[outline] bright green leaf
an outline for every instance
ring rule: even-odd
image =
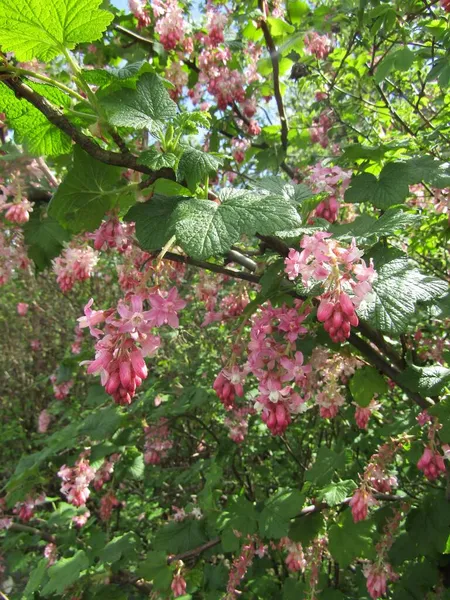
[[[366,366],[355,372],[350,381],[349,387],[355,402],[361,407],[367,407],[375,395],[380,395],[386,392],[388,389],[387,383],[374,367]]]

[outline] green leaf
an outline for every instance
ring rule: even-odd
[[[345,569],[355,558],[371,558],[375,556],[376,552],[373,542],[373,537],[372,532],[374,525],[369,521],[361,521],[355,524],[350,510],[345,510],[338,522],[331,526],[329,530],[329,550],[334,559],[339,563],[339,567]]]
[[[61,594],[71,585],[79,579],[81,572],[89,567],[89,561],[87,555],[83,550],[79,550],[71,558],[62,558],[48,569],[48,573],[50,578],[48,582],[43,589],[42,593],[45,597],[55,593],[57,594]]]
[[[384,258],[384,264],[379,267],[375,263],[375,268],[377,272],[377,277],[373,285],[373,291],[366,301],[362,303],[358,310],[359,316],[367,321],[382,332],[397,335],[405,332],[411,324],[411,319],[416,311],[418,302],[428,302],[445,294],[448,288],[445,282],[434,277],[423,274],[418,268],[405,257],[396,258],[395,254],[388,251]]]
[[[403,163],[388,163],[382,170],[378,179],[373,175],[369,173],[365,173],[352,177],[350,185],[345,194],[345,201],[351,203],[369,202],[379,209],[385,210],[394,205],[403,203],[409,193],[409,175],[408,170]]]
[[[187,199],[183,197],[169,197],[154,195],[150,200],[144,203],[138,203],[129,210],[125,218],[126,221],[131,221],[136,223],[136,236],[142,248],[149,251],[157,250],[162,248],[174,234],[175,230],[172,216],[176,208],[182,201]]]
[[[30,219],[23,227],[25,244],[27,245],[27,251],[28,255],[34,262],[38,270],[43,270],[51,264],[51,259],[59,255],[63,247],[63,243],[69,240],[70,236],[68,232],[60,226],[57,221],[36,207],[31,214]]]
[[[269,235],[279,230],[296,228],[301,223],[298,213],[290,202],[280,198],[269,195],[259,195],[254,192],[240,190],[224,189],[219,195],[221,203],[217,204],[211,201],[194,199],[184,202],[177,208],[174,216],[177,241],[190,256],[201,259],[213,256],[219,256],[227,252],[234,243],[238,241],[243,234],[252,235],[257,232],[263,235]]]
[[[390,208],[378,219],[366,214],[358,216],[353,222],[344,224],[334,225],[329,229],[333,236],[343,241],[351,241],[354,237],[357,244],[361,244],[370,243],[370,241],[377,241],[382,237],[392,236],[397,232],[403,232],[408,227],[421,221],[421,216],[413,213],[405,212],[398,208]]]
[[[45,558],[40,560],[37,566],[31,571],[27,584],[23,593],[23,598],[34,598],[34,592],[38,590],[41,586],[43,581],[47,574],[48,562]]]
[[[387,384],[383,377],[378,372],[375,368],[366,365],[365,367],[358,369],[352,377],[349,384],[350,390],[355,401],[360,407],[367,407],[375,395],[375,394],[380,395],[387,392],[388,388]]]
[[[204,522],[193,519],[187,519],[181,522],[171,522],[159,529],[156,533],[153,539],[153,547],[158,550],[163,550],[168,553],[175,554],[184,552],[196,548],[208,540],[204,532]]]
[[[284,582],[283,587],[283,591],[282,600],[299,600],[304,597],[305,591],[305,584],[301,581],[288,577]]]
[[[178,114],[174,120],[174,126],[181,128],[185,133],[192,135],[198,133],[199,127],[202,128],[209,129],[211,116],[208,112],[200,111],[194,111],[192,112],[183,112]]]
[[[271,34],[275,37],[283,35],[286,33],[293,33],[296,29],[291,25],[279,18],[272,17],[268,17],[267,22],[269,23]]]
[[[211,154],[192,148],[186,148],[180,159],[178,167],[177,176],[177,181],[186,181],[190,189],[194,190],[197,184],[204,181],[206,177],[216,172],[223,160]]]
[[[3,52],[13,51],[19,61],[26,61],[37,58],[46,63],[66,49],[72,49],[78,44],[84,42],[91,42],[101,38],[102,34],[113,19],[113,14],[99,9],[100,0],[53,0],[47,3],[40,0],[1,0],[0,5],[0,36]]]
[[[273,196],[288,200],[295,204],[300,204],[305,200],[311,198],[314,194],[305,184],[295,184],[289,183],[279,177],[273,176],[269,176],[260,179],[253,183],[253,188],[265,190]]]
[[[442,427],[439,431],[439,437],[442,442],[447,444],[450,443],[450,396],[446,395],[441,401],[437,403],[433,406],[427,409],[430,414],[438,418],[439,422]]]
[[[272,496],[267,499],[263,509],[259,517],[259,526],[261,534],[265,537],[272,539],[280,539],[288,534],[291,519],[295,516],[300,513],[304,501],[304,497],[299,490],[285,489],[280,489]]]
[[[130,63],[121,68],[101,69],[83,69],[83,76],[85,81],[90,84],[100,86],[106,85],[115,80],[121,81],[134,78],[139,72],[144,65],[148,65],[145,60],[133,63]]]
[[[102,104],[106,109],[110,123],[116,126],[124,126],[136,129],[148,129],[152,134],[161,129],[164,122],[175,117],[177,110],[176,104],[171,99],[162,81],[157,75],[150,73],[144,73],[139,79],[136,85],[136,89],[124,89],[102,99]]]
[[[258,514],[253,504],[244,497],[240,497],[232,503],[230,505],[220,516],[220,523],[222,523],[222,528],[226,528],[239,531],[245,536],[254,534],[257,530],[257,524]]]
[[[290,527],[288,537],[295,542],[300,542],[305,547],[307,547],[323,528],[324,524],[324,519],[323,514],[319,513],[303,516],[294,520]]]
[[[163,551],[151,551],[147,553],[147,557],[145,561],[138,566],[138,576],[152,582],[155,588],[160,591],[168,590],[172,580],[173,574],[172,570],[167,563],[167,554]]]
[[[110,437],[123,425],[125,418],[118,408],[117,406],[108,406],[89,414],[79,427],[79,434],[88,436],[93,440],[103,440]]]
[[[129,468],[129,472],[133,480],[142,480],[144,476],[145,464],[144,465],[143,455],[140,453],[133,461]]]
[[[100,561],[111,564],[118,561],[123,557],[128,559],[136,555],[139,548],[139,540],[134,533],[129,532],[119,536],[114,537],[100,552]]]
[[[400,381],[413,391],[416,391],[425,396],[438,396],[450,382],[450,369],[439,364],[423,367],[412,365],[400,374]]]
[[[318,496],[320,500],[326,502],[330,506],[335,506],[341,504],[351,493],[357,486],[353,480],[344,480],[336,483],[332,483],[322,489]]]
[[[140,154],[138,163],[144,165],[154,170],[158,170],[166,167],[170,168],[174,167],[177,160],[177,156],[172,153],[164,153],[159,151],[154,148],[152,148]]]
[[[49,215],[55,218],[59,223],[73,232],[92,231],[100,225],[105,214],[118,204],[119,198],[123,203],[130,194],[120,180],[121,168],[110,166],[95,160],[78,147],[75,147],[73,166],[60,185],[49,205]]]
[[[18,99],[13,92],[4,84],[0,82],[0,111],[6,114],[8,122],[15,131],[16,142],[23,143],[30,153],[37,156],[56,156],[69,153],[72,149],[72,142],[70,138],[52,123],[36,108],[24,99]],[[65,106],[68,98],[53,87],[40,84],[35,84],[30,82],[29,85],[42,96],[47,97],[58,106]]]
[[[316,485],[321,487],[330,483],[336,471],[344,467],[345,463],[345,453],[343,452],[338,454],[334,451],[324,446],[322,446],[319,450],[314,464],[310,467],[306,473],[305,480],[310,481]]]

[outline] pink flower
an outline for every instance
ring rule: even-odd
[[[123,302],[118,302],[117,311],[121,317],[121,321],[117,328],[120,333],[129,333],[134,334],[137,332],[143,334],[147,333],[152,327],[151,322],[154,317],[151,311],[143,311],[143,297],[139,295],[133,295],[131,298],[131,307],[129,307]]]
[[[149,317],[155,326],[160,326],[167,324],[174,328],[179,327],[179,321],[177,311],[181,310],[186,306],[186,302],[178,297],[178,290],[173,286],[165,297],[158,290],[158,292],[149,296],[149,301],[152,307],[152,308],[149,312]]]
[[[41,433],[46,433],[49,425],[51,421],[51,416],[48,412],[47,410],[42,410],[39,415],[38,428],[38,432]]]
[[[301,272],[302,264],[301,260],[301,256],[299,252],[293,249],[290,249],[288,256],[284,261],[285,265],[285,271],[287,274],[289,279],[293,280],[297,279]]]
[[[281,381],[290,381],[294,380],[297,385],[302,385],[305,383],[306,375],[311,372],[311,365],[303,365],[304,359],[303,354],[299,351],[297,351],[294,356],[294,359],[292,360],[287,357],[283,357],[280,359],[280,363],[287,372],[282,376]]]
[[[91,467],[87,458],[81,457],[75,464],[73,468],[63,465],[58,472],[58,476],[62,479],[61,493],[65,495],[68,502],[78,507],[85,505],[90,495],[89,485],[95,477],[95,470]]]
[[[426,447],[422,456],[417,463],[417,467],[422,470],[425,476],[428,480],[432,481],[438,478],[446,470],[444,460],[442,456],[438,452],[434,451],[429,447]]]
[[[387,580],[394,580],[398,577],[388,563],[373,563],[365,566],[363,572],[367,580],[367,588],[372,599],[375,600],[387,594]]]
[[[92,297],[85,306],[84,311],[85,316],[77,319],[79,324],[79,328],[84,328],[89,327],[90,333],[95,337],[99,337],[101,330],[97,329],[95,326],[101,323],[105,320],[106,316],[105,311],[97,311],[90,308],[94,301]]]
[[[20,316],[24,316],[27,314],[29,307],[30,306],[26,303],[23,303],[21,302],[17,304],[17,312]]]
[[[90,512],[91,511],[87,510],[85,512],[80,515],[77,515],[71,518],[77,528],[79,528],[83,527],[86,523],[90,516]]]
[[[101,520],[105,522],[109,521],[111,517],[113,509],[119,506],[120,503],[114,494],[112,490],[110,490],[101,498],[100,502],[100,506],[99,515]]]
[[[47,566],[51,566],[52,565],[56,562],[57,556],[57,548],[55,544],[53,543],[49,543],[45,546],[44,551],[44,556],[47,560],[48,562]]]
[[[185,595],[186,591],[186,582],[180,573],[176,574],[175,574],[172,581],[171,586],[172,591],[175,598],[178,597]]]
[[[353,495],[349,503],[351,507],[353,519],[355,523],[366,519],[368,514],[368,507],[376,504],[376,500],[369,491],[363,488],[358,488]]]

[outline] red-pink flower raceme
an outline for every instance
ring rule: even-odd
[[[66,497],[68,502],[78,507],[85,506],[86,502],[90,495],[90,491],[89,486],[95,476],[95,471],[91,466],[87,457],[83,453],[73,467],[69,467],[64,464],[58,472],[58,475],[62,481],[61,492]]]
[[[224,425],[229,429],[229,433],[228,437],[238,444],[243,443],[248,431],[248,419],[249,415],[254,414],[254,408],[242,406],[244,407],[235,407],[229,412],[224,420]]]
[[[49,543],[45,546],[44,551],[44,556],[47,560],[47,566],[51,566],[52,565],[56,562],[58,553],[57,550],[57,546],[53,543]]]
[[[46,433],[48,429],[52,417],[48,411],[44,409],[40,413],[38,419],[38,432],[41,433]]]
[[[173,577],[171,584],[171,589],[175,598],[182,596],[186,594],[186,588],[187,584],[181,573],[176,573]]]
[[[376,402],[373,398],[367,407],[362,407],[357,405],[355,411],[355,420],[358,427],[365,430],[367,429],[369,420],[371,415],[373,411],[377,410],[380,406],[380,404]]]
[[[342,170],[339,166],[326,167],[318,162],[311,170],[308,178],[308,182],[312,190],[317,193],[321,193],[325,192],[331,195],[319,203],[315,210],[315,216],[326,219],[330,222],[336,221],[340,205],[339,200],[343,198],[343,195],[349,184],[351,176],[351,172]]]
[[[418,469],[420,469],[428,480],[432,481],[438,478],[441,474],[445,473],[446,469],[444,461],[444,457],[446,456],[445,449],[443,446],[444,456],[441,455],[437,447],[438,443],[436,439],[436,434],[442,426],[436,418],[433,419],[430,419],[428,434],[429,442],[417,464]]]
[[[317,313],[317,319],[324,324],[324,328],[334,342],[343,342],[349,337],[352,326],[357,326],[359,321],[355,310],[372,290],[372,283],[375,277],[375,272],[371,261],[368,267],[361,257],[363,253],[356,246],[354,240],[349,248],[344,248],[336,240],[330,239],[332,234],[324,232],[317,232],[311,236],[303,236],[300,245],[303,250],[301,253],[291,248],[285,262],[285,270],[290,280],[294,280],[300,276],[304,285],[308,286],[320,282],[324,289],[324,293],[317,297],[320,301]]]
[[[101,466],[95,473],[93,481],[93,486],[96,491],[101,490],[105,483],[111,479],[112,474],[114,470],[115,464],[120,458],[120,453],[114,453],[108,458],[106,458]]]
[[[85,316],[79,319],[80,327],[89,327],[92,335],[97,339],[95,360],[86,362],[88,374],[100,374],[102,383],[107,393],[111,395],[118,404],[129,405],[138,388],[149,373],[144,358],[155,354],[160,345],[160,338],[150,332],[155,327],[160,327],[166,324],[173,328],[177,328],[179,324],[178,313],[187,304],[179,296],[175,287],[168,292],[157,291],[150,294],[146,292],[131,295],[128,301],[120,300],[116,309],[120,319],[115,319],[115,310],[101,311],[91,311],[92,300],[85,306]],[[144,300],[150,304],[150,310],[144,310]],[[100,330],[97,326],[104,321],[104,329]]]
[[[60,256],[53,260],[53,270],[57,276],[57,281],[62,291],[67,292],[71,290],[77,281],[84,281],[92,276],[94,268],[98,261],[98,255],[93,249],[86,245],[79,247],[72,245],[63,250]]]
[[[214,382],[213,387],[221,401],[227,410],[231,410],[234,406],[236,396],[241,397],[244,395],[243,384],[245,382],[246,374],[237,366],[235,365],[229,369],[222,369]]]
[[[238,589],[239,584],[246,574],[253,561],[257,548],[256,542],[249,535],[241,549],[239,556],[235,558],[231,566],[227,586],[227,593],[224,600],[235,600],[241,593]]]
[[[30,214],[33,210],[33,204],[29,202],[27,198],[23,198],[17,201],[9,203],[10,202],[3,202],[0,198],[0,209],[5,211],[4,215],[5,219],[13,223],[21,225],[29,221]]]
[[[12,512],[23,522],[28,522],[33,516],[35,511],[35,507],[41,504],[45,503],[45,494],[42,494],[36,497],[29,496],[22,502],[17,502]]]
[[[56,374],[52,374],[50,377],[50,381],[51,381],[55,398],[59,400],[62,400],[68,396],[72,387],[74,383],[72,379],[58,383],[57,382],[58,379]]]
[[[99,516],[102,521],[106,522],[110,520],[113,510],[118,507],[121,503],[117,498],[112,490],[110,490],[101,498],[100,503]]]
[[[17,305],[17,312],[19,316],[24,316],[27,314],[29,307],[30,306],[26,303],[20,302]]]
[[[319,118],[314,118],[312,127],[309,130],[310,138],[313,143],[319,143],[323,148],[327,148],[329,144],[328,132],[331,127],[333,123],[329,111],[325,111],[320,114]]]
[[[107,220],[102,222],[98,229],[92,234],[90,236],[94,241],[94,248],[98,251],[110,249],[116,249],[123,254],[131,244],[131,235],[134,230],[134,224],[130,223],[122,223],[115,215],[111,215]]]
[[[146,0],[128,0],[129,10],[135,17],[138,21],[138,29],[148,26],[150,24],[151,20],[150,16],[146,7]]]
[[[158,464],[167,456],[168,452],[173,446],[173,441],[170,437],[169,425],[167,419],[161,417],[156,424],[150,425],[146,425],[144,428],[145,439],[144,456],[144,462],[147,464]]]
[[[314,31],[305,35],[304,40],[305,48],[308,53],[313,55],[319,59],[325,59],[331,51],[332,47],[332,43],[330,38],[326,35],[321,35]]]
[[[361,479],[361,485],[354,493],[350,502],[354,522],[358,522],[367,518],[369,507],[377,504],[374,493],[390,493],[393,487],[397,486],[397,478],[388,472],[388,468],[394,459],[396,452],[402,447],[402,441],[391,439],[390,441],[380,446],[377,452],[372,455]]]
[[[157,19],[155,30],[159,34],[161,43],[166,51],[174,50],[183,40],[185,36],[186,23],[184,19],[183,13],[179,5],[177,0],[166,0],[158,4],[154,3],[153,10]]]
[[[294,542],[286,537],[280,540],[280,546],[284,548],[288,553],[288,554],[285,560],[285,563],[289,571],[294,572],[304,572],[307,565],[307,563],[303,549],[302,544]]]

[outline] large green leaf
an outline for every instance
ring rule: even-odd
[[[59,223],[73,232],[90,231],[99,226],[105,214],[115,206],[129,202],[130,193],[120,180],[121,168],[110,166],[95,160],[78,147],[75,148],[73,166],[60,185],[49,205],[49,215],[55,218]]]
[[[153,539],[154,548],[158,550],[164,550],[165,552],[175,554],[184,552],[195,548],[207,541],[204,531],[204,522],[193,519],[187,519],[181,522],[171,522],[159,529]]]
[[[413,365],[409,366],[405,371],[400,374],[400,379],[407,387],[424,395],[431,396],[439,395],[445,387],[449,385],[450,381],[450,369],[438,364],[429,366],[421,367]]]
[[[135,222],[136,226],[136,236],[142,248],[151,251],[162,248],[166,243],[174,234],[175,230],[172,215],[179,204],[187,199],[183,197],[168,197],[155,194],[150,200],[144,203],[138,203],[129,210],[124,220]]]
[[[243,234],[251,235],[258,233],[265,235],[270,235],[276,231],[293,229],[301,224],[300,218],[294,206],[287,200],[269,195],[264,195],[249,191],[225,189],[220,194],[220,204],[206,200],[193,199],[180,204],[174,216],[177,241],[189,255],[195,258],[207,258],[211,256],[220,256],[227,252],[234,243],[238,241]]]
[[[69,153],[72,148],[72,142],[69,137],[53,124],[36,108],[26,100],[17,98],[14,93],[4,84],[0,82],[0,111],[6,114],[9,125],[14,129],[16,141],[24,145],[30,153],[39,156],[56,156]],[[54,87],[29,82],[30,86],[41,95],[47,98],[58,107],[67,106],[68,100],[64,94]]]
[[[374,525],[369,521],[361,521],[355,524],[350,510],[346,510],[342,515],[338,522],[331,526],[329,530],[329,550],[334,559],[339,563],[340,568],[346,568],[355,558],[371,558],[375,557],[376,551],[373,543],[372,532]]]
[[[100,38],[102,34],[113,18],[112,14],[98,8],[102,0],[52,0],[48,2],[40,0],[1,0],[0,5],[0,37],[3,52],[10,51],[14,52],[18,60],[25,61],[38,58],[45,62],[49,61],[65,49],[72,49],[80,42],[91,42]]]
[[[324,486],[330,483],[333,478],[335,473],[345,465],[345,453],[337,453],[333,450],[323,445],[318,452],[314,464],[307,471],[305,479],[318,486]]]
[[[373,285],[373,292],[357,311],[360,316],[382,332],[397,335],[405,332],[411,324],[411,320],[416,310],[418,302],[428,302],[445,294],[448,289],[447,283],[432,276],[423,274],[415,265],[405,257],[399,257],[389,251],[381,258],[383,262],[381,268],[376,265],[377,277]]]
[[[214,173],[222,163],[222,159],[211,154],[191,147],[185,149],[181,157],[178,165],[177,178],[180,182],[186,181],[190,190],[195,190],[197,183],[202,182],[208,176]]]
[[[288,534],[291,519],[300,513],[304,500],[303,494],[299,490],[285,489],[281,489],[266,501],[263,509],[259,517],[259,527],[262,535],[270,539],[280,539]]]
[[[87,555],[83,550],[79,550],[71,558],[62,558],[48,569],[48,573],[50,578],[48,582],[42,591],[43,596],[49,596],[55,593],[57,594],[61,594],[79,578],[81,572],[89,567],[89,561]]]
[[[51,259],[59,255],[63,247],[63,243],[70,238],[69,233],[53,218],[45,214],[35,207],[28,222],[24,226],[24,240],[27,246],[27,251],[28,255],[34,262],[38,270],[42,270],[51,264]]]
[[[351,184],[345,194],[345,201],[351,203],[369,202],[379,209],[385,210],[394,205],[403,203],[409,192],[409,180],[408,171],[404,164],[400,163],[388,163],[381,171],[379,178],[369,173],[365,173],[352,177]]]
[[[344,241],[350,241],[354,238],[358,245],[377,242],[381,237],[393,236],[397,232],[404,232],[405,228],[415,224],[421,220],[421,216],[398,208],[390,208],[378,219],[366,214],[359,215],[353,222],[335,225],[328,230],[333,233],[334,237]]]
[[[324,517],[322,513],[319,512],[314,514],[300,517],[294,520],[290,526],[288,538],[296,542],[300,542],[305,547],[309,546],[313,539],[317,537],[324,525]]]
[[[128,559],[136,555],[139,548],[139,540],[134,533],[130,532],[115,537],[100,551],[100,561],[111,564],[118,561],[123,557]]]
[[[360,407],[366,407],[369,405],[375,394],[379,395],[385,393],[388,389],[387,383],[377,370],[369,366],[368,366],[358,369],[352,377],[349,384],[350,390],[355,401]]]
[[[158,131],[166,120],[175,117],[177,109],[176,105],[170,97],[162,81],[156,74],[145,73],[139,78],[135,89],[126,88],[102,99],[102,104],[106,109],[110,123],[117,126],[124,126],[139,129],[145,128],[152,132]]]

